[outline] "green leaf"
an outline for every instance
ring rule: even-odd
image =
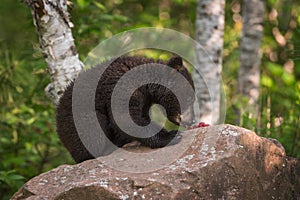
[[[283,72],[282,79],[283,80],[285,84],[289,86],[294,84],[295,83],[295,79],[294,75],[290,74],[285,72],[284,74]]]
[[[27,119],[26,122],[27,125],[30,125],[35,122],[36,118],[34,117]]]
[[[106,14],[102,14],[100,17],[101,20],[105,20],[109,21],[113,20],[114,17],[112,15]]]
[[[121,15],[114,15],[114,19],[119,21],[122,22],[127,22],[128,20],[129,19],[125,16]]]
[[[12,186],[16,185],[16,181],[19,181],[25,179],[23,176],[16,174],[15,170],[11,170],[9,171],[0,171],[0,181],[1,181],[12,187]]]
[[[272,79],[269,77],[265,75],[262,75],[261,82],[262,85],[268,88],[273,88],[274,87],[274,83]]]
[[[282,66],[274,63],[270,63],[270,61],[267,65],[267,69],[275,76],[281,76],[284,72],[284,70]]]
[[[10,180],[21,180],[26,179],[22,176],[17,174],[13,174],[9,176]]]
[[[89,5],[91,1],[89,0],[77,0],[77,4],[78,4],[80,8],[84,8],[88,6]]]
[[[106,12],[106,7],[102,4],[100,2],[94,1],[92,2],[101,10],[105,12]]]

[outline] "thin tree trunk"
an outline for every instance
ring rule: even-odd
[[[195,60],[199,74],[195,71],[194,76],[195,85],[200,109],[200,121],[209,122],[213,124],[220,123],[221,103],[221,83],[222,61],[223,38],[224,30],[224,14],[225,0],[198,0],[197,7],[196,28],[195,39],[201,45],[197,46],[196,45]]]
[[[71,30],[73,26],[69,19],[69,15],[67,11],[67,0],[24,0],[31,10],[34,22],[38,33],[40,46],[43,52],[51,78],[51,82],[45,89],[46,93],[51,99],[56,106],[65,89],[69,82],[73,80],[83,68],[83,63],[79,60]]]
[[[240,47],[240,66],[238,76],[238,93],[243,96],[248,98],[248,106],[239,112],[239,117],[246,112],[250,114],[249,118],[250,117],[258,117],[258,106],[259,94],[260,74],[261,54],[260,50],[263,33],[264,11],[264,0],[244,0],[242,8],[243,21],[243,25],[242,36]]]

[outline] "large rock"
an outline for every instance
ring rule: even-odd
[[[287,157],[284,149],[280,143],[273,139],[263,138],[248,130],[230,125],[219,125],[184,132],[183,140],[179,144],[162,148],[157,155],[157,151],[142,147],[127,147],[129,153],[119,150],[108,156],[98,159],[91,160],[75,165],[63,165],[29,180],[11,199],[63,199],[67,200],[72,199],[88,200],[95,199],[224,199],[280,199],[284,200],[293,199],[300,199],[300,160]]]

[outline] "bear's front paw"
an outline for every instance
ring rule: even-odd
[[[167,134],[170,135],[168,139],[168,141],[166,145],[164,146],[170,145],[174,145],[180,142],[182,138],[181,132],[176,130],[172,130],[174,131],[171,131]]]
[[[149,138],[142,139],[138,139],[142,144],[151,148],[157,148],[164,147],[169,145],[173,145],[179,143],[181,140],[182,136],[179,131],[175,130],[171,131],[168,131],[164,129],[163,128],[160,132],[153,136]]]

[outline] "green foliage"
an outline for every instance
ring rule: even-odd
[[[23,4],[14,1],[4,0],[0,6],[0,20],[2,27],[0,30],[0,161],[0,199],[9,199],[13,193],[29,179],[41,173],[51,169],[63,163],[73,163],[69,155],[60,143],[55,130],[55,113],[51,102],[45,96],[44,89],[50,80],[45,68],[45,64],[43,58],[39,52],[35,50],[38,45],[37,37],[30,12]]]
[[[5,199],[15,191],[28,179],[40,173],[48,170],[66,161],[70,163],[72,162],[69,156],[60,143],[56,135],[55,126],[55,115],[53,107],[50,101],[44,96],[44,88],[49,81],[46,71],[38,70],[36,66],[43,66],[44,64],[39,61],[28,58],[28,65],[18,57],[18,50],[10,49],[9,52],[14,56],[10,56],[13,60],[3,63],[5,54],[0,52],[0,83],[1,87],[0,106],[1,111],[0,120],[0,129],[1,133],[0,138],[0,177],[1,183],[0,192]],[[14,65],[6,65],[9,63]]]
[[[242,112],[241,120],[238,122],[238,110],[246,109],[248,100],[243,97],[236,95],[237,77],[237,72],[239,64],[238,53],[239,50],[234,41],[239,41],[240,32],[239,28],[241,22],[237,16],[240,12],[235,5],[240,5],[241,1],[234,1],[226,5],[226,23],[224,41],[224,46],[223,75],[227,99],[227,111],[226,122],[238,125],[255,131],[263,136],[275,138],[281,142],[285,148],[288,155],[300,158],[300,133],[299,129],[300,117],[300,86],[299,40],[300,36],[299,28],[300,22],[298,18],[300,10],[300,5],[295,2],[290,5],[284,5],[284,1],[268,1],[266,5],[264,30],[264,34],[262,46],[261,83],[259,108],[259,112],[258,116],[251,116],[251,114],[246,112]],[[286,43],[279,43],[274,30],[279,30]]]
[[[41,51],[38,44],[38,40],[29,9],[20,2],[8,0],[2,0],[0,6],[0,22],[2,26],[0,30],[0,149],[0,190],[1,198],[8,199],[24,183],[34,176],[51,169],[59,165],[73,162],[69,155],[61,144],[56,134],[55,127],[55,111],[50,101],[45,97],[44,88],[50,82]],[[288,155],[300,158],[300,48],[300,33],[299,29],[300,21],[300,7],[295,0],[292,5],[282,5],[281,1],[270,0],[266,2],[265,28],[262,49],[263,56],[261,68],[261,93],[259,105],[259,116],[253,116],[249,113],[244,113],[239,122],[237,110],[247,107],[248,100],[241,96],[236,95],[237,81],[237,75],[239,64],[239,43],[242,25],[240,15],[240,0],[226,1],[226,16],[223,57],[223,78],[227,101],[227,111],[226,122],[252,129],[264,136],[276,138],[283,144]],[[152,26],[171,28],[193,37],[195,25],[196,7],[196,0],[165,0],[161,1],[145,0],[132,0],[128,1],[120,0],[109,1],[87,0],[76,0],[70,10],[71,18],[75,26],[73,32],[78,51],[82,60],[99,42],[119,32],[135,28]],[[165,52],[146,50],[137,52],[151,57],[165,59],[170,55]],[[279,30],[286,39],[286,44],[283,46],[278,43],[274,34],[274,28]],[[275,8],[280,17],[274,18],[270,17]],[[172,125],[166,125],[172,129]]]
[[[278,139],[285,147],[288,155],[292,155],[296,157],[300,157],[300,145],[299,141],[300,137],[299,127],[300,119],[300,103],[299,105],[300,98],[299,94],[300,90],[299,85],[300,81],[295,78],[294,74],[288,73],[282,66],[273,64],[267,63],[266,72],[264,75],[266,80],[273,84],[266,84],[266,81],[263,82],[262,87],[262,104],[266,106],[268,110],[262,110],[263,115],[261,119],[265,118],[269,119],[265,123],[265,127],[262,127],[262,133],[267,136],[273,137]]]
[[[0,180],[1,186],[2,184],[1,190],[5,192],[6,191],[10,190],[12,188],[18,188],[20,187],[25,183],[23,182],[25,178],[23,176],[16,174],[16,170],[11,170],[9,171],[0,171]],[[6,198],[5,195],[4,198]]]

